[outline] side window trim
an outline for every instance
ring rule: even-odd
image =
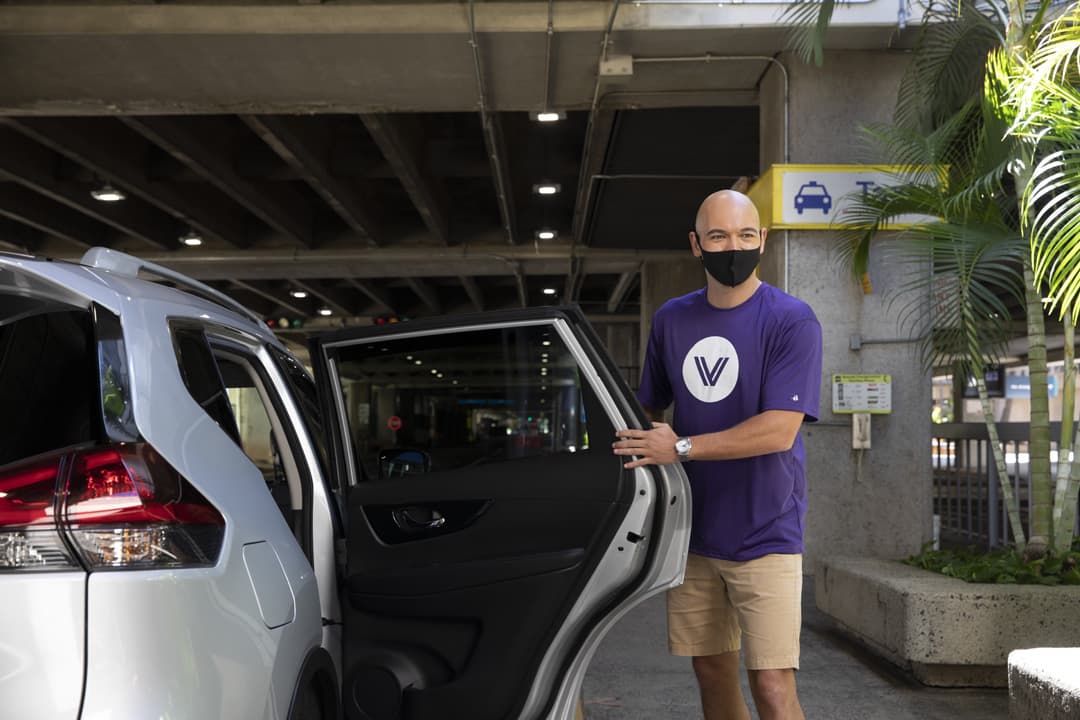
[[[577,364],[578,370],[582,373],[583,381],[587,383],[600,402],[607,416],[608,422],[617,429],[623,429],[627,427],[627,421],[607,386],[594,365],[581,340],[577,337],[568,323],[561,319],[557,319],[551,323]]]
[[[344,466],[348,486],[352,487],[358,484],[355,449],[353,445],[352,434],[348,426],[348,415],[344,403],[344,393],[337,365],[338,359],[336,349],[330,349],[326,357],[326,365],[331,386],[335,412],[338,418],[337,424],[341,427],[340,433],[343,453],[345,458]],[[344,492],[348,488],[340,488]]]

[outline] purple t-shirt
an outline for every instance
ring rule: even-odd
[[[707,302],[705,289],[668,301],[654,315],[638,397],[644,406],[660,411],[674,402],[673,428],[678,436],[691,436],[724,430],[767,410],[801,411],[808,421],[816,421],[819,410],[822,355],[821,325],[807,304],[763,282],[749,299],[733,309],[717,309]],[[804,448],[799,434],[791,450],[738,460],[686,462],[692,493],[693,520],[690,552],[726,560],[747,561],[772,553],[802,553],[806,496]]]

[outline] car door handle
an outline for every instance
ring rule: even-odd
[[[411,533],[435,530],[444,526],[447,518],[435,509],[412,506],[392,511],[392,516],[395,524],[400,529],[406,532]]]

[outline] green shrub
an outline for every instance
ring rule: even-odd
[[[968,582],[981,583],[1037,584],[1048,585],[1080,585],[1080,540],[1077,540],[1068,553],[1047,556],[1033,562],[1024,562],[1019,553],[1011,549],[992,552],[980,552],[973,549],[955,549],[933,550],[929,543],[923,547],[922,552],[903,561],[907,564],[961,579]]]

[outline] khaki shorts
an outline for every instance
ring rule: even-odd
[[[684,584],[668,592],[669,646],[672,654],[680,656],[700,656],[717,655],[740,650],[740,639],[745,638],[745,666],[751,670],[799,668],[801,616],[802,554],[774,554],[746,562],[725,561],[691,553],[688,557]]]

